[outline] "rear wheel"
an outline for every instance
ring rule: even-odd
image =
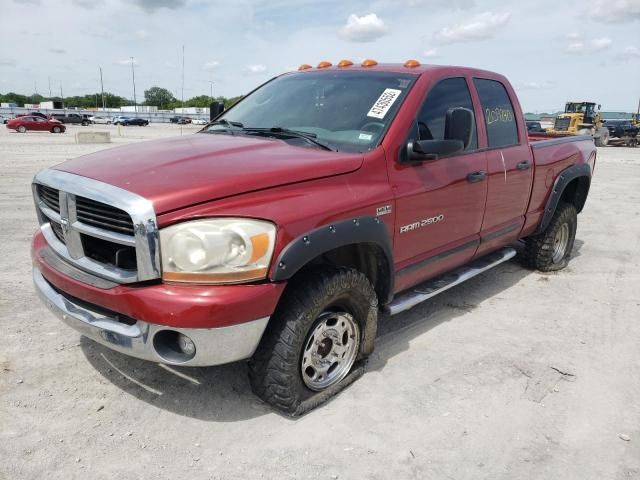
[[[296,278],[281,301],[249,365],[250,382],[254,393],[276,408],[290,415],[301,415],[332,396],[340,390],[358,359],[362,359],[363,333],[369,322],[377,322],[377,296],[367,277],[355,269],[341,268],[324,268],[310,271]]]
[[[58,126],[54,126],[52,129],[52,133],[61,133],[61,128]]]
[[[574,243],[577,226],[577,212],[574,205],[567,203],[561,203],[557,208],[553,217],[546,230],[538,235],[525,238],[524,262],[527,267],[537,269],[544,272],[561,270],[566,267]]]
[[[17,129],[17,131],[20,133],[25,133],[27,131],[26,127],[21,125],[21,127],[20,125]]]

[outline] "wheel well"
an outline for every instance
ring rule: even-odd
[[[296,275],[297,276],[304,273],[308,269],[320,265],[329,265],[337,267],[346,267],[353,268],[363,273],[370,281],[378,297],[378,300],[381,305],[388,303],[392,288],[392,274],[389,270],[389,262],[384,251],[379,245],[372,243],[360,243],[342,246],[326,252],[313,259],[304,266]]]
[[[561,199],[562,202],[570,203],[574,205],[578,213],[582,211],[587,197],[590,185],[590,179],[585,176],[581,176],[574,179],[566,186],[562,194]]]

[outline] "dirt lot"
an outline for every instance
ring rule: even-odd
[[[210,479],[294,478],[345,479],[640,479],[640,178],[640,148],[601,148],[595,178],[585,211],[580,217],[574,256],[568,269],[550,276],[524,270],[515,259],[383,324],[366,375],[332,401],[297,421],[273,412],[250,394],[244,362],[216,368],[170,368],[124,357],[86,340],[54,318],[36,298],[30,280],[29,239],[36,227],[29,182],[37,170],[109,145],[74,145],[73,132],[83,127],[72,127],[64,136],[45,133],[15,134],[0,127],[0,238],[5,252],[0,258],[0,365],[0,479],[113,479],[169,478]],[[112,130],[116,144],[181,133],[176,125],[156,125]],[[184,135],[197,128],[183,127]]]

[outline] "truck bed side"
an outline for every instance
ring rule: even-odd
[[[581,182],[581,188],[585,189],[585,181],[587,191],[595,165],[596,149],[592,136],[551,137],[539,134],[529,135],[530,146],[535,166],[532,192],[527,211],[525,225],[522,233],[522,237],[534,234],[544,219],[544,214],[552,195],[562,195],[564,191],[557,191],[554,185],[565,190],[571,182]],[[560,175],[564,172],[570,172],[572,177],[576,175],[582,179],[573,178],[563,179],[564,186],[558,185]],[[572,185],[565,195],[583,195],[586,199],[586,192],[578,192],[570,189],[576,189],[577,185]],[[580,197],[576,199],[578,211],[582,209],[584,202]],[[580,165],[589,165],[589,169],[584,168],[580,169]],[[584,178],[587,174],[589,178]]]

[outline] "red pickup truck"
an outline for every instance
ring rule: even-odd
[[[84,335],[116,351],[147,360],[185,366],[208,366],[249,359],[250,381],[255,394],[291,416],[306,412],[350,383],[362,372],[363,360],[373,351],[378,319],[401,312],[516,255],[515,241],[524,239],[523,262],[544,272],[565,267],[574,243],[578,214],[585,206],[597,153],[591,137],[529,138],[518,100],[506,77],[488,71],[450,66],[423,66],[412,60],[404,64],[380,65],[370,59],[357,66],[346,60],[334,66],[326,62],[277,77],[262,85],[195,135],[127,145],[83,156],[37,173],[32,185],[40,227],[32,242],[33,278],[40,297],[61,319]]]

